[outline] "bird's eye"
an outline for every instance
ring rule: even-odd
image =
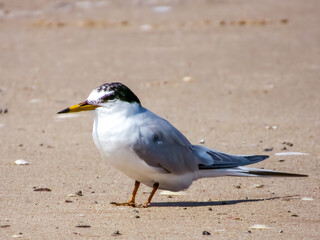
[[[107,102],[115,99],[116,98],[115,94],[109,94],[102,97],[102,102]]]
[[[114,100],[116,98],[115,94],[110,94],[112,95],[108,95],[106,98],[107,101]]]

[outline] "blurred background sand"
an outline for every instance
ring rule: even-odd
[[[19,237],[25,239],[105,239],[117,237],[123,239],[200,239],[207,230],[213,238],[240,239],[318,239],[320,219],[319,139],[320,131],[320,5],[318,1],[218,1],[168,1],[135,0],[119,1],[35,1],[1,0],[0,5],[0,149],[0,239]],[[199,180],[181,195],[165,195],[158,191],[150,208],[133,210],[127,207],[114,207],[108,202],[128,200],[135,182],[102,161],[91,138],[92,114],[86,113],[60,119],[56,112],[86,99],[91,90],[103,83],[119,81],[129,86],[138,96],[145,107],[170,121],[196,145],[203,139],[207,147],[235,154],[269,154],[270,158],[254,166],[290,172],[309,174],[309,178],[299,179],[220,178]],[[137,201],[144,203],[151,189],[143,186],[138,193]],[[309,155],[291,156],[276,156],[285,152],[301,152]],[[28,161],[30,165],[22,166],[14,163],[18,158]],[[253,229],[254,224],[265,224],[269,229]],[[33,191],[38,188],[47,188],[52,191]],[[122,235],[111,236],[116,230]]]

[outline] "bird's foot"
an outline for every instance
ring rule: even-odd
[[[143,208],[147,208],[151,205],[149,204],[151,203],[147,202],[142,205],[140,206]]]
[[[137,207],[136,203],[132,202],[116,203],[118,202],[110,202],[110,204],[117,206],[124,206]]]

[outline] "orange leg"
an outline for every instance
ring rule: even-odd
[[[135,198],[139,187],[140,186],[140,182],[139,181],[135,181],[135,183],[134,190],[133,190],[131,198],[129,202],[121,203],[111,202],[111,204],[118,206],[130,206],[134,207],[136,206],[135,202]]]
[[[159,183],[157,182],[156,181],[153,185],[153,189],[148,199],[143,206],[144,207],[146,207],[144,208],[148,207],[153,197],[159,186]]]

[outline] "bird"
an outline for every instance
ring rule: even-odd
[[[135,201],[140,182],[152,188],[151,194],[142,206],[148,207],[157,189],[173,191],[187,190],[196,179],[226,176],[249,177],[307,177],[308,175],[253,168],[244,166],[264,161],[269,155],[233,155],[211,149],[202,145],[194,145],[177,129],[169,122],[143,107],[138,97],[125,85],[119,82],[104,83],[93,90],[85,101],[62,110],[58,114],[70,113],[94,110],[94,120],[92,134],[94,142],[102,157],[107,159],[111,165],[135,181],[133,192],[129,201],[122,203],[111,202],[118,206],[138,206]]]

